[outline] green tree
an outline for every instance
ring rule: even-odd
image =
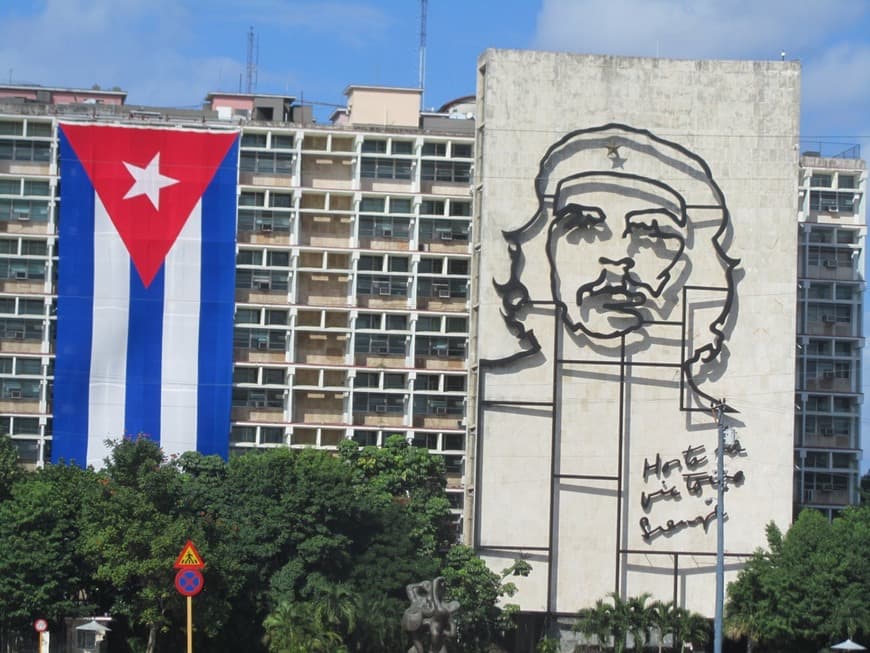
[[[663,602],[658,600],[651,605],[649,614],[652,627],[658,632],[658,651],[661,653],[664,647],[664,642],[667,636],[672,635],[677,627],[677,622],[679,614],[678,609],[674,601]]]
[[[91,614],[98,607],[99,595],[92,583],[92,570],[81,555],[82,505],[88,501],[93,489],[93,473],[76,467],[49,466],[44,469],[21,475],[5,501],[0,502],[0,631],[4,634],[0,639],[14,647],[15,632],[31,635],[33,619],[38,616],[46,618],[54,628],[63,623],[63,617]]]
[[[581,609],[572,628],[575,632],[579,632],[587,639],[594,637],[599,650],[607,648],[613,634],[615,621],[614,612],[614,606],[603,599],[597,599],[593,607]]]
[[[462,651],[469,653],[487,651],[491,644],[501,641],[507,633],[516,627],[513,617],[518,612],[518,606],[509,604],[500,607],[501,598],[514,596],[518,588],[507,579],[513,576],[527,576],[532,569],[526,561],[519,560],[498,574],[491,571],[472,549],[464,546],[455,546],[448,551],[442,573],[445,579],[448,599],[457,600],[461,606],[455,617],[457,624],[457,639]]]
[[[132,628],[143,627],[147,634],[146,653],[155,653],[159,633],[169,630],[181,611],[182,600],[173,587],[173,564],[182,544],[194,534],[193,524],[180,504],[180,473],[176,466],[166,461],[158,445],[145,437],[123,439],[114,443],[105,468],[97,474],[98,490],[84,507],[83,516],[88,526],[83,542],[83,551],[95,568],[94,579],[110,586],[114,599],[111,609],[114,616],[126,618]]]
[[[0,502],[4,501],[11,496],[13,485],[24,477],[24,472],[19,462],[19,457],[18,452],[11,439],[7,434],[0,434]]]

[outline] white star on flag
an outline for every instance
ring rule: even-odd
[[[160,189],[179,183],[178,180],[159,174],[159,159],[160,155],[159,151],[145,168],[133,165],[127,162],[123,162],[128,171],[135,181],[123,199],[129,199],[141,195],[146,195],[156,210],[159,210],[159,203]]]

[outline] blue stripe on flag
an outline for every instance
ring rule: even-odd
[[[52,462],[75,462],[81,465],[87,465],[89,382],[90,361],[92,342],[94,262],[94,227],[95,193],[84,169],[62,130],[58,130],[60,138],[61,158],[61,200],[64,218],[59,225],[59,241],[74,244],[60,250],[58,282],[58,329],[56,341],[56,359],[53,398],[53,429]]]
[[[144,287],[138,272],[131,261],[130,270],[130,292],[127,360],[126,365],[125,412],[124,432],[128,435],[145,435],[156,442],[160,442],[161,406],[161,382],[164,297],[164,267],[162,266],[148,288]]]
[[[202,198],[202,228],[201,291],[198,380],[197,450],[205,455],[216,454],[226,458],[229,438],[232,384],[232,347],[235,283],[235,229],[238,140],[235,140]]]

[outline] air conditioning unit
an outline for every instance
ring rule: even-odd
[[[824,315],[823,314],[822,319],[823,322],[828,324],[832,324],[836,323],[836,317],[831,315]]]
[[[16,271],[14,274],[15,279],[23,280],[27,280],[27,275],[26,271]]]
[[[258,231],[268,233],[268,232],[272,232],[273,228],[271,224],[260,224],[258,227]]]
[[[17,400],[22,398],[22,392],[19,390],[9,390],[8,393],[8,398]]]
[[[434,414],[437,415],[446,415],[447,413],[447,407],[445,406],[438,406],[434,407]]]
[[[24,338],[24,332],[22,331],[16,331],[11,333],[12,338],[16,340],[23,340]]]
[[[16,220],[26,222],[26,221],[30,221],[30,214],[28,213],[16,213]]]
[[[267,349],[268,343],[265,341],[258,341],[256,346],[258,350],[263,350]]]
[[[382,229],[380,235],[380,237],[387,238],[392,238],[393,234],[392,229]]]
[[[382,286],[378,288],[378,294],[382,296],[389,296],[391,293],[391,289],[387,286]]]
[[[830,380],[834,378],[834,372],[832,371],[824,371],[822,374],[821,378],[826,380]]]
[[[831,427],[822,427],[821,430],[821,434],[824,436],[833,436],[834,432],[833,428]]]
[[[251,406],[255,408],[262,408],[266,407],[266,402],[263,400],[256,400],[251,402]]]
[[[837,261],[835,260],[829,259],[825,259],[823,264],[825,268],[834,269],[838,267]]]
[[[257,281],[255,282],[257,289],[262,290],[270,290],[271,288],[271,282],[269,281]]]
[[[379,405],[375,405],[375,412],[378,413],[386,413],[387,411],[387,406],[384,404],[377,404]]]
[[[435,355],[440,358],[445,358],[449,355],[447,349],[438,349],[436,350],[435,351]]]
[[[451,297],[450,290],[449,288],[438,288],[437,293],[439,298],[449,298]]]
[[[828,213],[835,213],[839,212],[839,208],[837,207],[829,207],[827,210]]]

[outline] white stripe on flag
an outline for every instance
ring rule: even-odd
[[[106,439],[118,439],[124,435],[126,370],[131,260],[127,250],[99,197],[95,192],[94,269],[93,317],[88,414],[88,437],[87,464],[100,469],[109,452],[104,443]]]
[[[197,450],[197,421],[198,367],[202,228],[201,199],[196,205],[165,260],[165,281],[161,394],[161,446],[166,456]]]

